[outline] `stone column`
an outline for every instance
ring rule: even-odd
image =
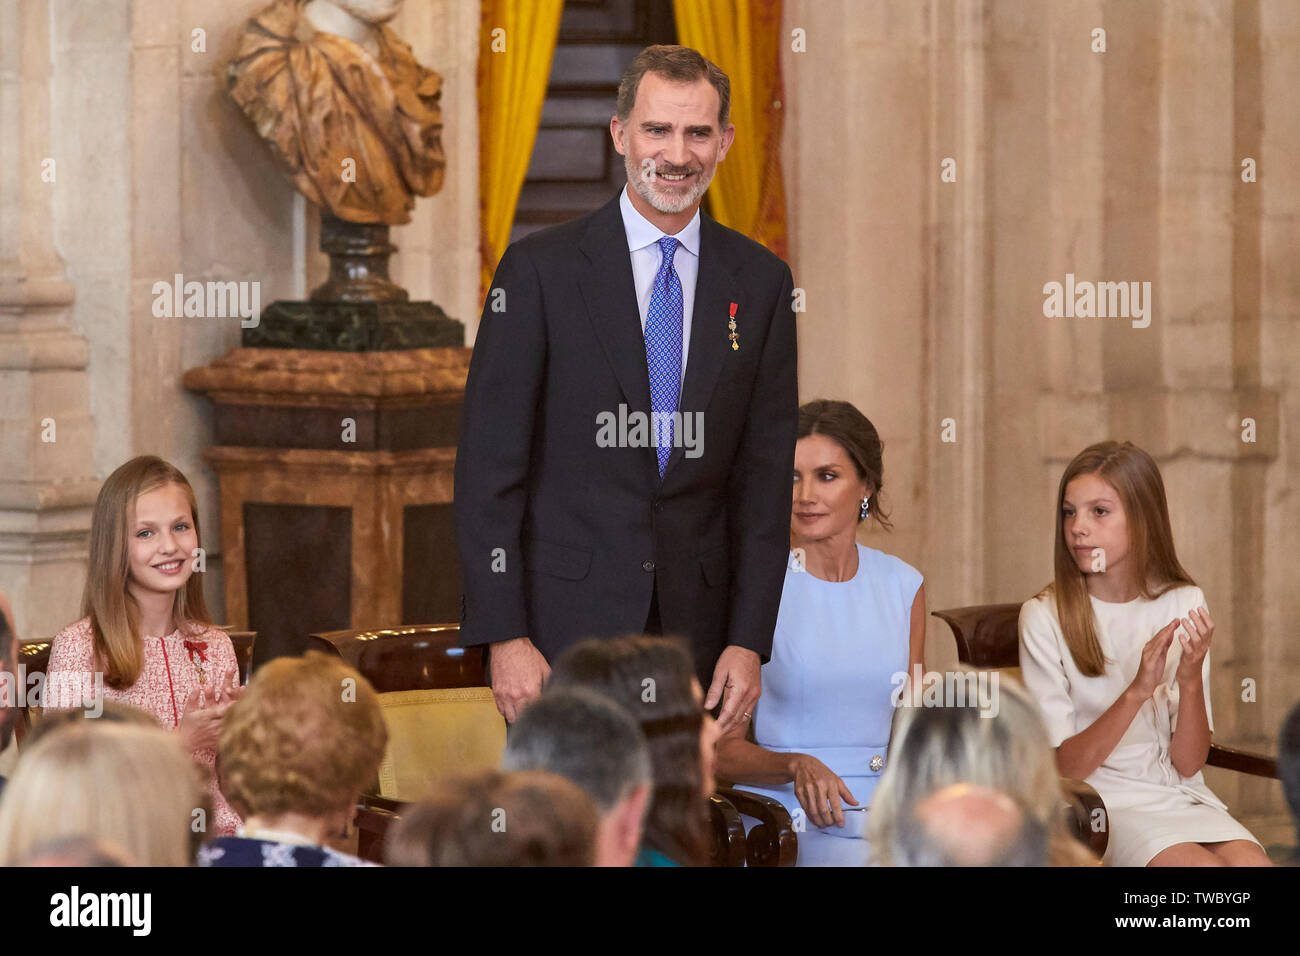
[[[90,451],[93,439],[88,396],[88,345],[70,324],[74,291],[51,235],[51,199],[68,167],[50,148],[50,3],[39,0],[0,0],[0,91],[0,317],[0,443],[5,459],[0,475],[0,585],[12,603],[21,639],[48,637],[79,615],[91,511],[97,486]]]

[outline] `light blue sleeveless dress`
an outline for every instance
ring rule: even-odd
[[[852,580],[831,583],[805,572],[790,553],[770,660],[762,669],[762,694],[753,715],[756,743],[767,750],[811,754],[841,777],[862,808],[868,806],[888,757],[886,751],[894,709],[890,700],[908,668],[911,608],[923,578],[918,571],[897,557],[857,544],[859,567]],[[818,828],[808,819],[794,794],[793,783],[767,788],[738,783],[736,787],[776,798],[791,812],[799,831],[797,866],[862,866],[868,863],[867,811],[845,812],[846,827]]]

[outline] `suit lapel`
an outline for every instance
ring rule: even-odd
[[[590,262],[590,268],[584,271],[580,279],[580,286],[594,331],[622,388],[629,410],[650,414],[651,403],[644,335],[641,328],[630,258],[617,195],[614,200],[598,212],[579,246]]]
[[[645,340],[641,327],[629,254],[618,195],[595,215],[579,246],[591,265],[578,279],[592,326],[625,396],[629,410],[651,414],[651,402]],[[705,411],[729,348],[727,320],[731,301],[739,304],[738,319],[744,315],[744,304],[733,274],[733,265],[722,228],[701,211],[700,256],[685,377],[678,407],[685,414]],[[679,445],[673,449],[665,471],[665,480],[686,450]],[[647,460],[655,481],[659,479],[655,448],[649,447]]]
[[[723,363],[727,359],[730,348],[728,333],[729,303],[735,302],[739,304],[738,319],[743,316],[744,303],[734,277],[733,266],[723,231],[714,220],[701,212],[700,259],[692,317],[692,325],[685,377],[679,404],[683,415],[706,411]],[[679,445],[673,449],[665,471],[665,481],[685,453],[685,448]]]

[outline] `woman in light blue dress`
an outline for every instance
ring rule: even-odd
[[[770,660],[762,669],[762,697],[753,712],[753,740],[738,731],[719,740],[716,773],[741,788],[776,798],[790,811],[798,834],[798,866],[858,866],[867,864],[866,820],[871,797],[889,756],[886,752],[894,708],[907,674],[924,666],[925,602],[922,574],[900,559],[856,543],[858,526],[872,516],[886,530],[891,526],[878,505],[883,476],[882,445],[874,426],[852,404],[817,400],[801,407],[793,479],[791,549]]]

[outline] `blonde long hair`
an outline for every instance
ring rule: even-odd
[[[211,820],[209,801],[194,763],[175,736],[150,721],[150,725],[82,719],[52,732],[25,751],[0,803],[0,866],[16,865],[34,846],[65,837],[88,837],[122,849],[137,866],[185,866],[191,864],[197,838],[192,827],[196,809]]]
[[[1062,635],[1079,671],[1086,676],[1101,676],[1107,663],[1097,635],[1096,623],[1088,593],[1085,574],[1079,568],[1065,537],[1062,513],[1067,485],[1079,475],[1096,475],[1114,488],[1124,510],[1129,533],[1129,558],[1141,597],[1150,600],[1176,587],[1195,583],[1178,561],[1173,540],[1165,490],[1158,466],[1147,453],[1130,442],[1105,441],[1085,448],[1069,463],[1060,481],[1055,519],[1054,582],[1045,587],[1038,596],[1054,596]]]
[[[181,487],[189,503],[196,539],[202,540],[196,498],[187,478],[176,467],[156,456],[139,456],[123,464],[110,475],[98,493],[91,521],[88,575],[83,593],[81,614],[90,618],[96,658],[107,685],[120,690],[132,686],[138,678],[143,665],[143,651],[140,632],[140,608],[128,591],[129,563],[129,509],[139,496],[171,483]],[[200,577],[193,573],[185,585],[175,593],[173,614],[178,626],[192,633],[211,626]]]
[[[869,835],[873,862],[892,866],[892,841],[903,819],[926,797],[952,784],[967,783],[993,788],[1013,798],[1043,827],[1049,838],[1049,864],[1059,866],[1094,865],[1097,858],[1067,832],[1062,811],[1063,793],[1053,751],[1038,709],[1025,690],[1003,674],[996,687],[998,710],[994,716],[982,716],[978,706],[903,707],[895,714],[888,750],[888,765],[873,796],[868,817]]]

